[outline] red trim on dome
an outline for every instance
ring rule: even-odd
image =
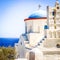
[[[31,20],[35,20],[39,19],[39,20],[43,19],[47,19],[47,17],[42,17],[40,18],[28,18],[23,20],[26,21]]]

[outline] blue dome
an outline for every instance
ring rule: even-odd
[[[39,18],[46,17],[46,12],[43,10],[38,10],[34,12],[27,18]]]
[[[42,18],[43,16],[37,13],[33,13],[35,14],[32,14],[28,17],[31,18]]]

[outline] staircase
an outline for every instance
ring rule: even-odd
[[[34,48],[40,46],[44,45],[42,44],[44,41],[46,37],[44,37],[37,43],[38,44],[34,46]]]

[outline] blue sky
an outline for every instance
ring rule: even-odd
[[[53,6],[54,6],[56,0],[0,0],[0,37],[20,37],[21,34],[25,32],[25,27],[24,20],[26,17],[27,19],[29,15],[33,13],[31,12],[38,10],[38,6],[40,3],[41,7],[40,9],[47,11],[46,10],[46,6],[48,5],[52,7]],[[59,1],[60,1],[60,0],[59,0]]]

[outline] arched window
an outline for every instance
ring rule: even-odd
[[[52,13],[53,17],[54,15],[55,17],[56,11],[55,9]]]

